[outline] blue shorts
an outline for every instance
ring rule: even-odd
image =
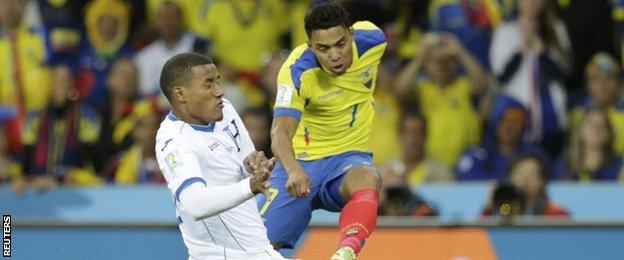
[[[291,197],[285,187],[288,177],[286,171],[280,163],[276,163],[270,180],[272,188],[271,194],[274,199],[269,204],[265,205],[266,199],[263,195],[258,197],[258,205],[264,219],[264,223],[267,228],[269,240],[273,243],[277,243],[283,248],[292,248],[307,227],[311,218],[312,211],[319,208],[335,212],[340,211],[345,203],[339,193],[339,188],[347,172],[354,167],[365,165],[374,167],[372,154],[352,151],[311,161],[299,161],[305,171],[311,178],[310,196],[298,198]]]

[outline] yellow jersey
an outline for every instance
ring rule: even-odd
[[[269,54],[279,50],[281,37],[288,31],[290,22],[284,1],[278,0],[216,0],[209,8],[203,22],[204,26],[196,32],[201,36],[211,40],[213,52],[217,59],[229,65],[238,71],[259,72],[263,65],[263,59],[267,58]]]
[[[43,37],[33,30],[24,27],[20,27],[17,32],[15,40],[11,40],[7,34],[0,34],[0,103],[14,107],[23,106],[25,112],[41,109],[46,105],[49,95],[51,78],[48,69],[43,65],[46,58],[46,49]]]
[[[481,120],[471,101],[472,84],[469,78],[460,75],[456,80],[444,89],[441,88],[429,80],[423,80],[418,83],[416,88],[420,108],[427,121],[427,135],[426,148],[427,154],[431,155],[449,167],[453,167],[466,148],[478,144],[480,137]]]
[[[353,53],[353,60],[351,65],[344,74],[335,75],[323,69],[313,52],[304,44],[294,49],[280,70],[277,81],[278,91],[276,96],[274,116],[290,116],[299,119],[299,125],[295,135],[292,140],[296,158],[300,160],[313,160],[350,151],[361,151],[366,152],[370,150],[368,146],[375,109],[373,95],[377,73],[377,69],[386,46],[386,38],[382,31],[371,22],[357,22],[352,26],[354,30]]]

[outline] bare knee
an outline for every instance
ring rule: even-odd
[[[381,179],[379,174],[375,168],[368,166],[361,166],[350,170],[346,175],[340,187],[340,193],[342,197],[347,201],[352,193],[360,189],[369,188],[373,188],[379,190],[381,186]]]

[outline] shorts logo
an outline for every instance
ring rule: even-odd
[[[166,157],[166,161],[169,167],[172,171],[176,168],[183,165],[182,160],[181,162],[180,157],[176,151],[169,153]]]
[[[279,85],[278,85],[276,102],[275,102],[277,106],[286,106],[291,104],[292,95],[293,89],[293,87],[287,85],[281,84]]]

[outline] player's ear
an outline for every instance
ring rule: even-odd
[[[172,90],[172,95],[173,99],[174,99],[181,103],[184,103],[186,99],[184,91],[184,88],[181,86],[174,86]]]

